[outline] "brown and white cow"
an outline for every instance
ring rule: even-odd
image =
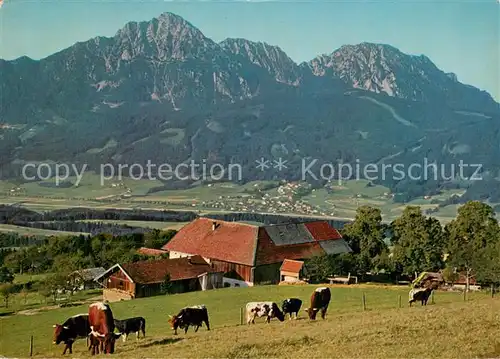
[[[272,318],[276,318],[283,323],[284,319],[284,315],[275,302],[267,302],[250,302],[246,304],[246,310],[247,324],[255,324],[255,317],[266,317],[266,323],[269,323]]]
[[[90,339],[92,355],[99,353],[99,346],[104,354],[114,354],[115,340],[120,337],[120,334],[115,334],[114,331],[115,328],[113,315],[110,306],[102,302],[91,303],[89,307],[89,322],[91,341]]]
[[[329,287],[318,287],[312,294],[310,300],[310,307],[304,310],[308,313],[309,319],[314,320],[316,319],[317,312],[321,310],[321,315],[322,319],[326,319],[325,318],[331,297],[331,293]]]

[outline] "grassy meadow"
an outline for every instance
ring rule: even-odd
[[[263,319],[257,319],[255,325],[240,325],[240,310],[248,301],[271,300],[280,302],[289,296],[303,299],[305,308],[314,286],[259,286],[252,288],[227,288],[203,292],[196,292],[111,303],[114,316],[119,319],[135,316],[146,317],[146,338],[136,341],[133,334],[126,343],[118,340],[115,354],[121,357],[198,357],[252,358],[271,357],[276,358],[317,357],[340,358],[458,358],[491,357],[500,356],[500,327],[498,323],[500,308],[500,298],[491,298],[485,293],[471,293],[465,303],[461,293],[435,292],[433,303],[426,307],[416,306],[408,309],[407,301],[408,287],[377,287],[368,285],[332,286],[332,299],[326,320],[309,321],[302,309],[298,320],[281,322],[275,319],[266,325]],[[63,346],[52,345],[52,325],[64,321],[67,317],[87,311],[87,305],[35,312],[30,315],[19,314],[0,317],[0,355],[22,357],[28,355],[30,335],[34,335],[34,357],[53,357],[62,355]],[[204,303],[209,311],[212,330],[208,332],[204,326],[196,334],[190,329],[186,336],[182,331],[175,337],[167,322],[169,314],[175,314],[181,307]],[[74,356],[88,357],[84,339],[74,345]],[[363,311],[362,296],[364,292],[367,310]],[[399,308],[399,295],[403,300]]]
[[[0,180],[0,204],[19,204],[32,210],[43,211],[76,207],[86,207],[98,209],[127,209],[140,208],[148,210],[194,210],[200,212],[228,212],[242,210],[240,203],[246,200],[259,202],[259,196],[256,197],[254,192],[257,188],[276,183],[267,181],[256,181],[241,185],[226,183],[203,184],[188,189],[170,190],[148,193],[149,189],[160,186],[160,182],[147,180],[115,179],[107,181],[102,186],[98,175],[89,173],[84,176],[78,187],[48,187],[39,182],[26,183],[20,185]],[[416,199],[406,204],[393,203],[387,187],[377,185],[369,186],[367,180],[352,180],[332,184],[330,192],[323,188],[302,196],[301,200],[334,218],[348,219],[354,218],[357,207],[363,204],[381,208],[384,220],[390,221],[398,217],[407,205],[417,205],[424,209],[437,208],[437,204],[431,204],[431,199]],[[456,216],[457,205],[448,205],[432,215],[446,223]],[[461,194],[464,190],[447,190],[440,194],[433,196],[432,199],[444,200],[455,194]],[[277,193],[277,187],[262,191],[272,198],[285,198]],[[223,207],[215,207],[208,204],[217,202],[224,203]],[[282,213],[289,215],[307,215],[307,213]],[[12,192],[13,187],[20,189]]]

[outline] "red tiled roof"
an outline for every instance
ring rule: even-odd
[[[158,249],[143,247],[142,247],[137,250],[137,252],[140,254],[151,256],[160,256],[167,253],[169,252],[164,250]]]
[[[303,266],[304,262],[295,260],[285,259],[280,269],[282,271],[290,272],[295,273],[299,273]]]
[[[252,266],[254,262],[254,255],[257,239],[258,227],[252,225],[235,222],[218,221],[206,218],[198,218],[181,228],[178,232],[163,248],[165,250],[200,255],[206,258],[215,259],[240,264]],[[211,229],[214,221],[218,226],[215,230]]]
[[[343,240],[339,232],[324,221],[305,223],[300,226],[289,226],[291,231],[287,231],[287,225],[267,226],[257,226],[236,222],[228,222],[203,218],[199,218],[184,226],[163,248],[164,250],[173,251],[194,255],[199,255],[206,258],[250,266],[279,263],[286,259],[304,259],[323,254],[332,249],[324,245]],[[279,232],[273,241],[266,229],[272,230],[279,226]],[[299,238],[302,232],[296,229],[301,227],[309,239]],[[215,221],[217,228],[213,231],[212,226]],[[285,234],[282,238],[280,233]]]
[[[277,246],[273,243],[268,234],[264,229],[260,229],[259,236],[258,247],[255,260],[255,266],[261,265],[277,263],[281,262],[286,259],[294,259],[294,260],[310,258],[314,256],[321,255],[325,253],[324,251],[318,242],[309,242],[298,244],[285,245]]]
[[[314,239],[319,240],[328,240],[341,239],[342,237],[338,231],[334,228],[329,225],[327,221],[319,221],[315,222],[309,222],[304,224]]]
[[[466,285],[467,282],[466,275],[465,273],[459,273],[459,275],[457,281],[454,282],[454,284],[462,285]],[[477,285],[477,283],[475,277],[471,277],[470,279],[469,277],[469,285]]]
[[[121,267],[135,283],[144,284],[159,283],[163,282],[167,273],[169,274],[172,281],[195,278],[204,273],[209,272],[215,272],[212,268],[204,259],[199,256],[194,256],[190,258],[185,258],[165,259],[141,261],[132,263],[128,263],[121,265]]]

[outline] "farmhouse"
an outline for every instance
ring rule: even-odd
[[[79,270],[73,272],[68,275],[69,282],[72,284],[72,287],[78,290],[82,290],[93,289],[99,287],[97,283],[93,280],[105,272],[105,269],[101,267],[95,268],[90,268]]]
[[[327,221],[260,226],[236,222],[228,222],[203,218],[198,218],[183,227],[162,249],[169,251],[170,258],[188,257],[195,255],[202,256],[216,270],[224,273],[224,286],[252,286],[256,284],[277,284],[280,280],[280,267],[285,259],[298,260],[307,259],[317,255],[352,252],[350,248],[338,231],[330,226]]]
[[[180,293],[199,290],[205,290],[222,287],[222,273],[218,273],[201,256],[193,256],[188,258],[164,259],[151,260],[122,264],[116,264],[96,279],[103,286],[103,300],[114,301],[131,299],[156,295],[165,293],[167,286],[169,293]]]

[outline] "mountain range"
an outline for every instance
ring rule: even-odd
[[[222,164],[239,163],[244,167],[242,182],[258,179],[300,179],[304,159],[316,159],[318,163],[403,164],[422,163],[423,159],[446,166],[446,175],[426,180],[379,178],[376,182],[384,183],[406,199],[435,192],[446,186],[462,186],[468,189],[465,197],[495,200],[500,194],[500,151],[499,140],[500,106],[487,92],[460,82],[455,74],[442,71],[426,56],[408,55],[389,45],[369,43],[343,46],[329,54],[319,55],[310,61],[297,64],[280,47],[238,38],[229,38],[219,43],[213,41],[186,20],[172,13],[164,13],[148,22],[129,22],[111,38],[98,37],[79,43],[40,60],[23,57],[10,61],[0,60],[0,178],[19,178],[23,164],[33,162],[88,164],[90,168],[98,169],[101,163],[168,163],[174,165],[191,161]],[[481,164],[482,182],[456,178],[444,179],[461,159],[466,164]],[[282,172],[260,171],[254,161],[262,157],[270,160],[282,158],[288,162]],[[195,181],[166,181],[165,187],[191,186]],[[307,178],[315,184],[320,185],[326,181]]]

